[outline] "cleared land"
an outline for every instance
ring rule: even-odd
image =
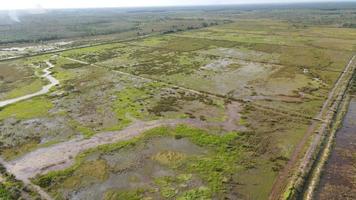
[[[265,199],[282,195],[293,171],[303,156],[319,127],[323,125],[328,109],[344,86],[344,70],[349,74],[355,63],[350,61],[356,49],[356,29],[321,25],[277,19],[272,16],[260,18],[263,12],[258,12],[252,18],[249,12],[240,13],[238,18],[229,11],[225,11],[223,17],[208,15],[210,20],[228,19],[233,21],[203,28],[152,36],[76,49],[4,62],[0,64],[0,82],[0,101],[30,94],[40,90],[47,82],[38,77],[50,61],[53,65],[52,74],[60,83],[46,94],[0,108],[0,146],[3,165],[20,180],[39,186],[38,191],[46,193],[55,199],[233,199]]]

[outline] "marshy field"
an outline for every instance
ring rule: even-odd
[[[317,158],[330,129],[346,100],[356,65],[356,4],[352,3],[304,4],[272,6],[193,7],[183,8],[98,10],[89,12],[49,11],[41,15],[48,15],[37,31],[31,29],[27,35],[22,32],[31,22],[38,20],[40,15],[30,15],[21,22],[5,21],[0,28],[0,55],[3,59],[0,63],[0,119],[0,199],[117,199],[122,200],[153,199],[201,200],[210,199],[297,199],[302,197],[310,179],[308,166]],[[49,88],[48,92],[12,103],[6,101],[32,94],[53,83],[45,73],[46,68],[58,83]],[[65,16],[54,32],[46,26],[61,15]],[[79,24],[68,19],[75,15],[86,20]],[[341,171],[354,173],[354,166],[348,165]],[[354,190],[347,190],[351,200],[355,196]],[[42,45],[35,50],[27,51],[37,45]],[[43,45],[52,47],[44,51]],[[11,31],[21,34],[15,37]],[[15,51],[12,47],[22,47]],[[45,38],[55,32],[54,36]]]

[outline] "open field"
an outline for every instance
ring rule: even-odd
[[[40,77],[48,62],[52,63],[51,75],[60,82],[46,94],[0,108],[0,156],[6,169],[20,180],[36,189],[46,198],[50,196],[54,199],[173,199],[186,200],[195,199],[258,199],[279,198],[285,190],[308,146],[318,135],[313,133],[319,130],[329,118],[330,109],[348,82],[356,61],[350,62],[356,51],[356,29],[346,26],[355,15],[346,8],[339,8],[335,11],[314,8],[308,11],[300,7],[293,12],[293,16],[302,15],[307,18],[292,18],[276,11],[261,8],[250,11],[234,8],[217,11],[210,7],[204,12],[193,8],[186,10],[171,10],[164,15],[164,20],[155,12],[123,13],[114,9],[108,14],[103,14],[104,23],[88,17],[88,22],[63,36],[73,40],[78,36],[86,36],[79,43],[91,37],[107,37],[104,44],[0,62],[0,101],[11,99],[39,91],[49,81]],[[122,38],[113,36],[122,30],[137,31],[137,27],[146,37],[137,37],[138,33]],[[344,18],[329,18],[316,22],[314,18],[325,12],[334,12]],[[118,16],[129,19],[120,24],[112,18]],[[109,25],[113,30],[97,28],[98,23]],[[0,197],[12,195],[2,191],[4,186],[0,183]],[[80,31],[90,30],[98,31],[91,35]],[[67,22],[63,22],[63,29],[70,27]],[[204,20],[196,17],[205,12]],[[188,14],[194,20],[181,18]],[[184,28],[172,31],[172,26]],[[64,14],[57,11],[52,16]]]

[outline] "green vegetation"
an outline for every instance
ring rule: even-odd
[[[0,99],[3,100],[14,97],[22,96],[22,95],[30,93],[32,91],[36,90],[36,91],[41,89],[41,81],[36,77],[34,72],[34,68],[30,67],[26,64],[24,60],[13,60],[15,61],[0,62]]]
[[[118,11],[115,9],[106,8],[97,10],[79,9],[74,11],[70,10],[58,10],[42,13],[39,15],[17,11],[20,17],[21,23],[14,23],[6,12],[0,12],[1,24],[1,31],[0,44],[19,42],[33,42],[55,40],[66,38],[76,38],[86,36],[96,38],[104,37],[121,38],[126,39],[145,35],[163,33],[168,33],[193,29],[205,27],[227,22],[226,20],[213,19],[209,19],[199,15],[186,18],[185,12],[177,16],[176,13],[172,13],[159,9],[157,12],[156,9],[145,11],[139,9]],[[74,17],[78,20],[73,20]]]
[[[116,144],[101,146],[83,153],[77,157],[75,165],[63,171],[52,172],[38,177],[33,181],[40,186],[48,189],[51,191],[55,191],[60,188],[59,184],[63,184],[63,187],[68,188],[81,187],[89,183],[81,182],[79,177],[84,177],[89,176],[93,178],[89,179],[85,180],[92,180],[95,176],[99,181],[107,175],[96,177],[100,174],[93,175],[89,173],[99,166],[91,163],[101,162],[100,160],[96,161],[85,161],[90,155],[99,153],[103,155],[110,154],[118,151],[122,151],[131,149],[143,142],[148,141],[154,138],[170,136],[177,138],[187,138],[195,144],[207,149],[210,153],[204,156],[188,156],[187,158],[181,153],[167,151],[153,155],[153,159],[166,166],[175,170],[188,173],[177,176],[177,178],[169,177],[156,178],[155,183],[160,189],[162,197],[174,197],[178,192],[175,185],[179,185],[191,180],[193,174],[195,174],[208,184],[206,188],[200,188],[182,193],[182,199],[188,199],[198,195],[204,197],[214,195],[223,195],[230,176],[235,173],[244,168],[243,161],[247,161],[244,155],[248,149],[244,148],[244,143],[248,141],[250,136],[247,134],[231,133],[221,136],[210,134],[205,131],[185,126],[179,126],[176,128],[163,127],[154,129],[147,132],[138,138],[125,142],[120,142]],[[106,170],[102,169],[101,172],[106,174]]]
[[[87,64],[80,63],[73,61],[70,60],[62,57],[59,57],[54,60],[52,60],[52,64],[55,64],[57,68],[58,67],[62,68],[66,70],[69,69],[73,69],[82,67],[86,65]]]
[[[52,11],[42,15],[41,34],[34,30],[22,31],[25,26],[37,22],[38,18],[26,13],[23,23],[0,26],[0,42],[8,42],[65,38],[75,40],[66,47],[84,45],[79,48],[0,63],[0,99],[21,96],[38,90],[44,84],[34,75],[44,68],[47,60],[54,64],[53,76],[60,80],[60,85],[49,94],[0,108],[0,148],[2,157],[10,160],[42,147],[50,147],[58,142],[65,142],[80,135],[87,139],[111,141],[98,135],[114,134],[128,127],[128,133],[143,130],[161,123],[173,126],[155,128],[129,140],[101,146],[80,153],[71,167],[35,177],[32,181],[46,190],[56,199],[94,199],[176,199],[180,200],[207,199],[267,199],[277,175],[286,165],[320,109],[334,84],[356,49],[356,32],[353,25],[355,3],[328,4],[332,9],[318,4],[303,5],[299,8],[283,7],[229,7],[229,9],[213,7],[195,8],[125,9],[118,11],[114,9],[75,11],[77,20],[71,20],[74,12],[63,10]],[[3,190],[8,186],[0,186],[0,194],[7,198],[11,195]],[[48,25],[58,20],[55,32]]]
[[[356,92],[356,73],[354,73],[352,79],[351,85],[350,88],[350,92],[351,94],[355,94]]]
[[[20,155],[22,155],[30,151],[36,149],[38,145],[38,141],[36,140],[32,140],[34,141],[28,141],[24,144],[16,146],[16,148],[6,148],[1,150],[1,154],[4,159],[6,160],[10,160],[15,158]]]
[[[82,134],[85,138],[89,138],[95,134],[95,131],[88,127],[86,127],[77,122],[73,120],[72,119],[69,123],[72,128],[73,128]]]
[[[184,193],[179,197],[178,196],[177,200],[192,200],[197,199],[206,200],[211,199],[211,195],[209,190],[207,188],[203,187],[200,188],[191,190],[190,190]]]
[[[24,87],[17,88],[7,93],[5,99],[10,99],[22,96],[29,94],[34,93],[41,90],[43,85],[42,81],[40,80],[35,80],[35,81],[28,85],[22,86]]]
[[[48,112],[53,106],[51,102],[45,97],[38,97],[36,98],[20,102],[6,107],[1,109],[0,112],[0,120],[1,120],[12,117],[18,119],[29,119],[39,117],[43,117],[48,116]]]
[[[138,118],[142,118],[141,116],[145,115],[145,109],[144,111],[143,101],[148,98],[150,98],[149,94],[145,93],[147,92],[142,89],[136,88],[128,88],[121,91],[117,94],[117,99],[114,105],[114,109],[119,120],[122,125],[120,126],[124,126],[130,123],[131,121],[130,119]]]
[[[91,47],[86,48],[82,49],[78,49],[64,52],[62,56],[71,58],[75,58],[85,62],[92,63],[94,63],[102,61],[116,57],[118,53],[123,53],[121,52],[120,51],[120,47],[124,46],[123,45],[119,43],[109,44]]]
[[[36,199],[40,199],[40,196],[33,190],[34,189],[24,185],[24,183],[16,179],[13,175],[8,173],[5,168],[1,163],[0,165],[0,181],[1,179],[0,186],[0,199],[3,200],[10,200],[27,198]]]

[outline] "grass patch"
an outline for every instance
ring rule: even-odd
[[[177,198],[177,200],[198,200],[196,199],[203,200],[207,200],[211,199],[211,193],[208,188],[204,187],[201,187],[197,189],[194,189],[187,191],[182,195]]]
[[[19,155],[23,155],[25,153],[29,152],[37,147],[38,143],[38,141],[36,140],[32,140],[26,143],[12,148],[8,148],[1,150],[1,156],[6,160],[11,160],[19,156]]]
[[[78,122],[74,120],[71,120],[69,123],[72,128],[73,128],[82,134],[85,138],[89,138],[93,136],[96,132],[92,129],[88,127],[86,127],[82,125]]]
[[[4,108],[0,109],[0,120],[2,120],[8,118],[13,117],[17,119],[27,119],[39,117],[43,117],[48,116],[48,112],[53,106],[52,104],[47,98],[43,97],[37,97],[39,98],[35,98],[10,105]]]
[[[152,159],[157,161],[162,164],[167,165],[173,165],[185,159],[186,157],[186,155],[182,153],[173,151],[163,151],[165,152],[160,152],[155,155],[154,155]]]
[[[56,67],[60,67],[64,69],[71,69],[80,68],[84,66],[86,66],[86,64],[81,63],[77,62],[61,57],[56,57],[58,58],[54,60],[53,59],[52,64],[56,65]]]
[[[103,160],[94,160],[96,161],[91,161],[86,163],[85,165],[81,165],[76,172],[72,174],[72,176],[67,179],[63,182],[63,187],[66,188],[77,188],[77,187],[89,184],[94,181],[97,180],[101,181],[105,180],[108,176],[107,165],[105,161]],[[86,177],[85,183],[81,183],[82,177]]]
[[[22,96],[29,94],[31,94],[40,91],[42,89],[43,83],[40,79],[34,81],[29,84],[23,86],[10,91],[6,94],[5,99],[10,99]]]

